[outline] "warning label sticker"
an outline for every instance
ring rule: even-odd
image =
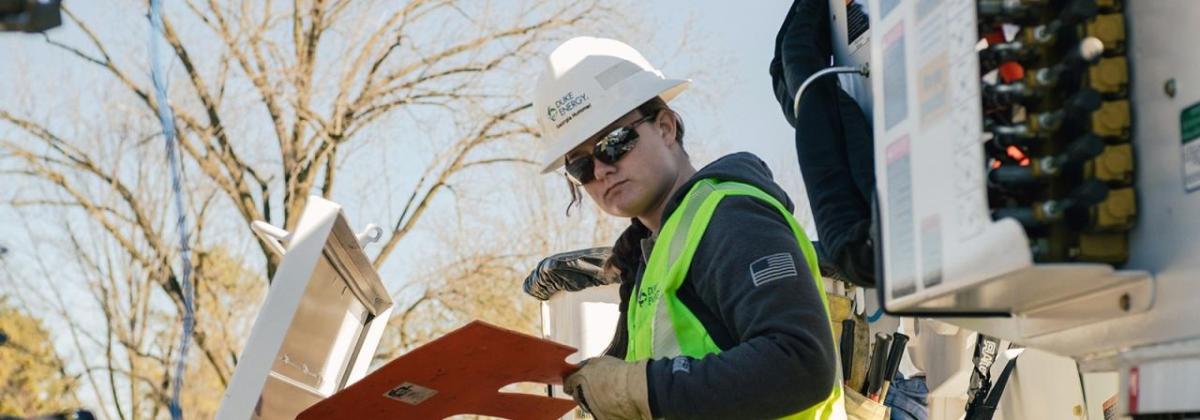
[[[1200,190],[1200,102],[1183,110],[1180,116],[1182,147],[1182,171],[1184,188],[1189,193]]]
[[[888,146],[886,150],[887,162],[886,166],[887,176],[887,214],[885,240],[891,253],[887,263],[888,283],[893,299],[916,293],[916,253],[915,246],[916,238],[914,233],[911,147],[909,138],[906,134]]]
[[[438,391],[412,383],[406,382],[389,390],[385,395],[385,397],[413,405],[417,405],[434,396]]]

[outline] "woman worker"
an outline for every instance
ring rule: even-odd
[[[689,81],[666,78],[629,45],[609,39],[579,37],[566,41],[548,56],[546,69],[537,83],[533,102],[541,132],[543,173],[564,169],[576,201],[580,187],[604,213],[631,220],[604,263],[605,273],[621,283],[620,321],[606,355],[586,360],[564,380],[565,390],[598,419],[701,418],[780,418],[819,419],[844,418],[838,363],[815,254],[799,223],[792,216],[793,204],[762,161],[749,153],[728,154],[697,171],[684,148],[684,125],[667,103],[687,87]]]

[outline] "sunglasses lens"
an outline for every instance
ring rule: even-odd
[[[594,171],[595,159],[607,164],[614,164],[625,154],[633,148],[639,136],[634,128],[639,124],[650,119],[646,117],[628,126],[615,129],[596,142],[595,147],[591,156],[582,156],[568,161],[565,166],[567,174],[574,182],[580,185],[586,184],[594,180]]]
[[[594,163],[591,156],[582,156],[578,158],[570,160],[565,166],[566,171],[569,177],[575,182],[581,185],[586,184],[594,180]]]
[[[632,149],[634,142],[638,137],[634,129],[627,127],[623,127],[615,130],[604,137],[596,146],[593,153],[596,159],[608,164],[612,164],[616,162],[627,152]]]

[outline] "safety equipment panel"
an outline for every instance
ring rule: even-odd
[[[902,2],[875,0],[869,2],[877,193],[882,301],[889,313],[979,317],[970,328],[1020,342],[1148,311],[1154,300],[1153,267],[1129,265],[1133,247],[1129,235],[1140,226],[1136,156],[1141,152],[1134,131],[1125,13],[1123,2],[1098,0],[963,0]]]

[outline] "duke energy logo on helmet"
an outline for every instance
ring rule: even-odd
[[[556,123],[556,128],[560,128],[582,112],[590,108],[590,103],[586,93],[569,92],[555,101],[552,105],[547,107],[547,116],[551,121]]]

